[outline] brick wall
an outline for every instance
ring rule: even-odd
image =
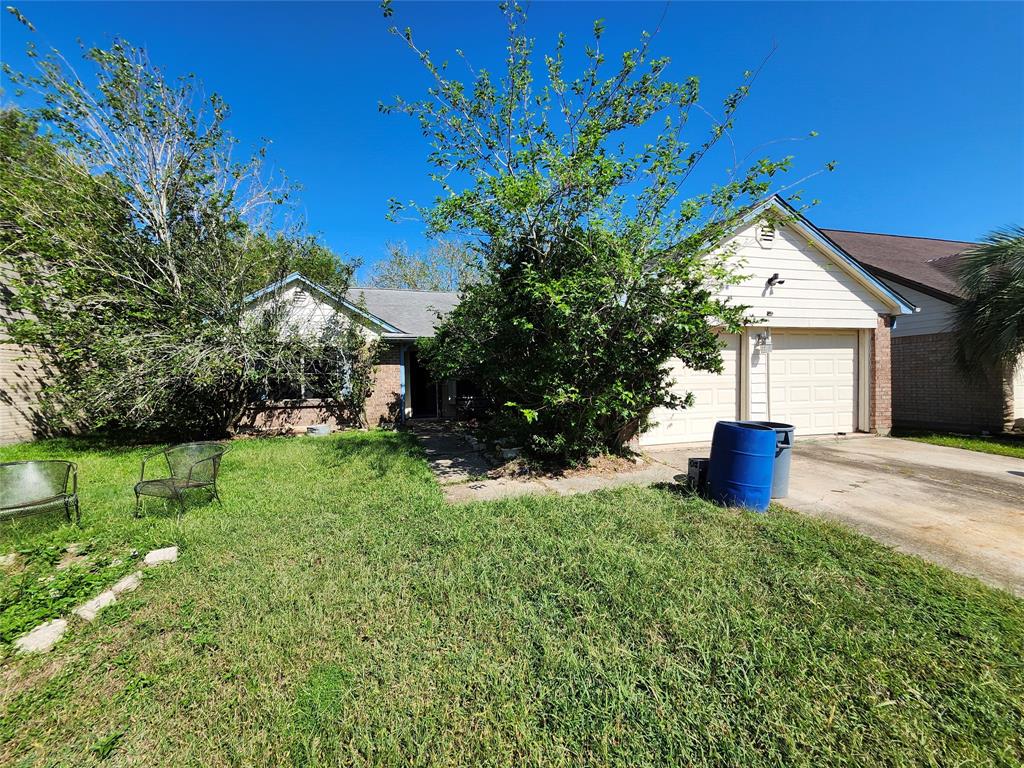
[[[30,440],[45,431],[38,412],[38,394],[41,390],[46,373],[43,364],[29,351],[10,344],[0,344],[0,444]]]
[[[401,418],[401,383],[400,344],[387,344],[381,352],[375,374],[375,383],[372,391],[366,402],[364,410],[366,422],[369,426],[386,426],[396,424]]]
[[[46,432],[38,411],[38,395],[47,376],[45,368],[39,358],[30,350],[3,342],[7,340],[0,331],[0,444],[30,440]],[[9,271],[4,264],[0,264],[0,318],[8,319],[16,317],[10,308],[9,301],[13,295],[8,280]]]
[[[932,429],[974,432],[985,430],[997,432],[1003,428],[1003,387],[1000,381],[977,381],[965,379],[954,364],[952,333],[937,333],[921,335],[896,337],[892,341],[893,399],[893,422],[895,426],[914,429]]]
[[[328,424],[337,429],[351,428],[355,425],[354,420],[346,418],[331,407],[330,403],[317,399],[288,401],[255,411],[242,421],[241,430],[262,433],[286,433],[302,431],[309,425]],[[401,370],[399,345],[389,344],[384,347],[375,370],[375,382],[371,393],[364,406],[365,423],[370,427],[395,425],[399,420],[401,392],[400,378]]]
[[[872,333],[871,348],[871,368],[870,377],[871,385],[870,418],[871,431],[881,435],[888,435],[893,425],[893,382],[894,374],[891,361],[893,339],[887,318],[879,316],[876,327]]]

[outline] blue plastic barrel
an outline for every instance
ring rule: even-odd
[[[715,426],[710,457],[709,478],[710,500],[723,505],[746,507],[759,512],[767,511],[771,496],[776,445],[776,434],[774,429],[756,424],[732,421],[718,421]]]

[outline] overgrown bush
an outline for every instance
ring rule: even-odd
[[[381,109],[414,116],[431,145],[430,160],[443,193],[429,206],[410,205],[422,215],[432,235],[451,231],[476,240],[484,262],[480,283],[464,287],[462,304],[447,317],[424,353],[437,376],[469,379],[496,401],[499,422],[537,456],[564,463],[623,447],[655,406],[685,407],[690,399],[669,393],[667,365],[674,356],[697,370],[718,371],[722,367],[716,332],[737,329],[744,311],[721,300],[722,288],[733,279],[722,255],[714,250],[744,209],[769,191],[772,177],[790,167],[790,157],[734,162],[723,182],[695,194],[683,191],[700,162],[730,133],[735,112],[747,95],[753,73],[727,98],[699,144],[683,137],[692,114],[711,116],[699,103],[698,78],[669,79],[669,59],[651,56],[651,35],[612,64],[600,46],[604,25],[596,21],[583,72],[572,80],[565,75],[564,36],[541,63],[534,58],[534,41],[523,33],[526,17],[518,4],[502,3],[508,30],[505,72],[496,80],[486,68],[468,66],[470,83],[462,81],[418,45],[411,30],[391,30],[407,44],[434,80],[426,98],[412,102],[400,98]],[[394,212],[408,206],[393,201]]]

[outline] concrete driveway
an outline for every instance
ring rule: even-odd
[[[883,543],[1024,596],[1024,460],[890,438],[853,436],[849,437],[796,440],[789,497],[779,503],[804,513],[842,522]],[[648,449],[649,456],[685,473],[689,456],[708,456],[708,445]]]

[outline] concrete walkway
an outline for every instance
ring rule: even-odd
[[[1024,596],[1024,460],[891,438],[855,437],[796,440],[789,497],[779,502],[796,511],[844,523],[883,543]],[[689,456],[708,456],[707,444],[652,450],[650,455],[676,468],[685,468]]]

